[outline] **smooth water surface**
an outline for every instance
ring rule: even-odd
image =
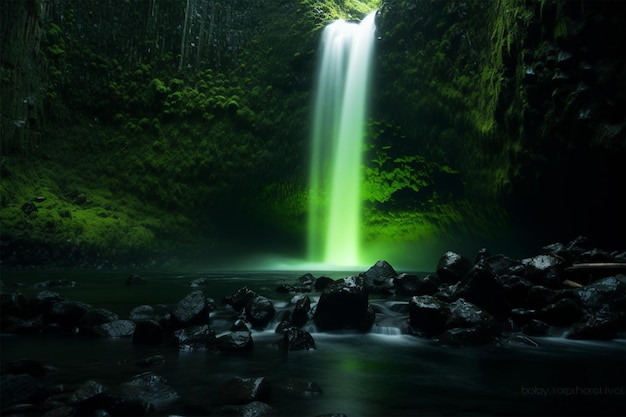
[[[487,415],[624,415],[625,346],[623,340],[606,342],[577,342],[554,338],[537,339],[541,346],[510,345],[458,348],[436,347],[432,342],[402,333],[408,319],[402,308],[407,299],[370,299],[379,313],[377,323],[370,333],[318,333],[312,324],[305,328],[312,333],[317,346],[315,350],[286,353],[275,346],[279,337],[273,330],[281,314],[294,306],[289,302],[293,295],[276,293],[274,289],[282,282],[292,283],[302,274],[297,272],[140,274],[149,279],[143,284],[127,286],[125,272],[58,272],[3,272],[2,281],[6,291],[12,282],[30,284],[39,281],[64,278],[77,281],[77,287],[57,289],[65,296],[112,310],[125,319],[133,307],[143,304],[171,306],[191,291],[190,284],[194,278],[209,277],[211,284],[200,288],[217,302],[245,286],[273,300],[277,310],[277,319],[265,331],[253,331],[254,349],[251,354],[230,356],[208,351],[179,352],[174,348],[134,346],[129,339],[94,338],[76,335],[4,335],[0,338],[2,367],[9,361],[24,358],[36,359],[57,369],[40,379],[42,384],[78,384],[92,378],[113,387],[144,371],[133,363],[143,358],[157,354],[164,355],[167,361],[148,370],[165,378],[181,396],[181,401],[162,412],[193,415],[192,409],[211,410],[218,406],[220,385],[232,377],[265,377],[273,385],[271,404],[279,416],[312,416],[330,413],[343,413],[350,416]],[[300,398],[277,388],[290,377],[316,382],[324,391],[321,395]],[[219,334],[225,333],[238,315],[229,308],[221,305],[211,316],[211,326]],[[24,294],[35,294],[37,290],[25,286],[19,288]],[[342,272],[325,274],[337,279],[348,274]],[[319,293],[309,293],[314,303],[319,299]]]

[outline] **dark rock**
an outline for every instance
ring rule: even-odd
[[[129,319],[136,322],[146,320],[150,320],[155,318],[156,313],[153,307],[149,305],[142,305],[134,308],[130,311],[130,315]]]
[[[521,261],[517,260],[501,254],[498,254],[487,258],[482,261],[482,266],[483,266],[492,272],[495,276],[499,276],[509,274],[518,267],[522,265]]]
[[[240,319],[237,319],[230,328],[230,331],[235,332],[241,331],[248,332],[249,332],[249,329],[244,320]]]
[[[225,297],[224,300],[224,304],[229,305],[235,310],[238,311],[242,310],[248,303],[250,301],[258,295],[255,292],[250,290],[245,286],[237,291],[234,295]]]
[[[383,260],[379,260],[371,267],[365,273],[361,274],[364,280],[365,285],[367,289],[373,292],[384,293],[391,293],[393,286],[393,282],[398,274],[388,262]]]
[[[291,396],[298,398],[308,398],[322,394],[323,391],[317,383],[295,378],[290,378],[290,379],[278,381],[272,384],[272,388],[288,394]]]
[[[0,376],[0,397],[2,400],[2,409],[18,404],[40,404],[47,398],[48,394],[36,381],[32,376],[25,374],[14,375],[7,373]]]
[[[330,284],[334,282],[335,281],[331,278],[322,276],[317,278],[314,285],[314,289],[317,291],[322,291],[327,288]]]
[[[416,295],[418,296],[423,295],[434,295],[438,290],[439,286],[441,283],[439,279],[436,275],[428,275],[421,277],[413,274],[401,273],[396,278],[394,281],[394,285],[398,294],[407,296]]]
[[[279,346],[283,349],[288,351],[303,350],[315,349],[315,343],[313,338],[310,333],[300,329],[296,327],[290,327],[284,331],[283,335],[283,339],[279,342]]]
[[[533,319],[529,322],[523,326],[522,331],[525,334],[529,336],[547,336],[549,332],[550,326],[546,323],[539,320]]]
[[[536,311],[528,309],[520,308],[516,308],[511,310],[511,317],[515,324],[522,326],[527,324],[536,317]]]
[[[256,296],[248,302],[245,308],[245,312],[246,318],[253,328],[264,329],[272,320],[275,314],[275,310],[271,301],[265,297],[261,296]]]
[[[116,320],[111,322],[101,324],[94,327],[93,330],[96,334],[106,337],[128,337],[133,336],[136,328],[135,322],[128,320]]]
[[[471,261],[467,258],[459,254],[449,251],[440,256],[437,266],[436,273],[443,283],[453,284],[459,281],[469,272],[472,267]]]
[[[366,331],[370,329],[374,322],[375,316],[374,312],[368,302],[368,297],[363,278],[361,277],[351,276],[335,281],[324,290],[321,295],[313,316],[313,320],[320,331],[336,330],[341,329],[353,329],[361,331]]]
[[[1,323],[2,325],[2,330],[4,333],[19,334],[32,334],[41,332],[44,326],[43,316],[40,315],[29,319],[13,317],[14,316],[4,316],[3,314]]]
[[[617,262],[615,257],[609,253],[598,248],[586,251],[577,256],[576,263],[608,263]]]
[[[136,403],[143,402],[145,410],[153,410],[157,412],[179,399],[179,395],[169,384],[163,377],[150,372],[146,372],[135,377],[129,382],[120,384],[117,391],[122,399],[130,403]]]
[[[269,382],[264,377],[254,378],[247,378],[235,377],[223,384],[220,390],[220,402],[223,404],[230,404],[234,405],[245,404],[255,401],[269,401],[271,392],[271,387]]]
[[[258,401],[254,401],[249,403],[240,405],[225,405],[219,408],[218,412],[220,416],[247,417],[262,417],[274,415],[275,411],[271,406],[263,402]]]
[[[73,394],[69,397],[69,404],[76,404],[82,402],[99,394],[105,391],[106,388],[100,383],[93,380],[88,380],[83,383],[77,387]]]
[[[189,294],[176,304],[172,312],[172,325],[176,328],[181,328],[196,324],[200,325],[209,323],[210,301],[206,298],[200,289]]]
[[[294,326],[298,327],[302,327],[309,319],[309,315],[311,304],[311,299],[307,296],[303,296],[296,301],[296,305],[291,316],[291,321]]]
[[[487,248],[481,248],[478,252],[474,262],[476,264],[483,262],[483,261],[491,256]]]
[[[298,278],[296,282],[297,282],[298,285],[311,288],[310,287],[315,284],[316,278],[310,273],[306,273]]]
[[[208,325],[196,325],[175,331],[171,337],[172,344],[180,350],[200,350],[212,347],[215,343],[216,338],[214,330],[210,329]]]
[[[583,315],[581,306],[574,299],[562,299],[545,307],[537,312],[537,317],[552,326],[568,326],[580,320]]]
[[[50,291],[42,291],[38,293],[31,299],[30,304],[32,312],[36,315],[41,314],[47,314],[50,310],[53,304],[54,304],[65,299],[66,298],[56,292]]]
[[[425,336],[431,336],[442,332],[445,328],[445,324],[450,315],[450,310],[448,304],[431,296],[426,295],[424,296],[416,296],[412,297],[409,303],[409,323],[412,328],[424,333]]]
[[[467,328],[472,327],[479,328],[483,328],[487,331],[491,331],[493,336],[499,334],[498,328],[496,324],[493,316],[471,303],[463,299],[458,300],[449,304],[450,315],[446,321],[444,326],[446,329],[459,328]]]
[[[25,318],[29,315],[30,311],[29,307],[29,303],[27,299],[22,293],[18,292],[11,292],[7,293],[0,293],[0,314],[3,316],[11,316],[19,318]]]
[[[132,343],[140,345],[159,345],[163,343],[164,337],[164,333],[162,328],[160,324],[153,320],[144,320],[142,321],[136,322],[136,326],[132,338]]]
[[[298,288],[291,284],[283,283],[278,286],[275,290],[276,292],[281,293],[293,293],[298,292]]]
[[[513,308],[525,306],[527,300],[529,291],[533,287],[533,283],[524,278],[513,275],[508,275],[500,277],[500,282],[501,282],[504,290],[507,303]]]
[[[563,279],[561,276],[564,268],[564,264],[562,260],[557,257],[549,255],[539,255],[532,258],[522,260],[522,262],[525,266],[525,272],[524,277],[535,284],[545,286],[549,288],[556,289],[561,288]]]
[[[574,325],[570,332],[568,333],[567,338],[572,339],[599,340],[608,340],[616,337],[617,332],[624,329],[624,311],[616,312],[610,311],[609,307],[606,305],[600,309],[590,314],[578,323]]]
[[[192,288],[196,288],[208,285],[209,283],[210,285],[210,279],[206,277],[202,277],[204,278],[198,278],[191,281],[190,286]]]
[[[79,323],[81,327],[91,328],[95,326],[114,321],[119,320],[119,316],[116,314],[106,309],[101,308],[98,308],[87,311],[81,319]]]
[[[65,300],[54,303],[48,312],[44,317],[48,323],[57,323],[65,328],[72,328],[79,325],[80,321],[87,312],[92,309],[91,305],[82,302],[70,300]]]
[[[232,332],[221,336],[216,339],[216,346],[219,351],[226,353],[243,353],[252,351],[254,345],[252,337],[250,332],[240,331]]]
[[[504,289],[502,285],[491,271],[481,265],[477,265],[470,270],[458,285],[454,294],[455,299],[463,298],[488,312],[497,318],[507,317],[510,312],[510,307],[507,303]]]
[[[626,311],[626,276],[622,275],[612,277],[606,277],[580,289],[576,293],[577,297],[581,302],[585,309],[592,311],[596,311],[606,305],[612,310],[617,311]]]
[[[16,375],[23,374],[27,374],[33,377],[41,377],[45,375],[47,371],[46,367],[40,362],[35,360],[29,359],[23,359],[19,360],[8,362],[6,367],[5,372],[10,373]]]
[[[555,302],[557,298],[556,291],[546,287],[537,285],[530,288],[528,292],[525,304],[525,307],[529,309],[538,310],[546,306]]]

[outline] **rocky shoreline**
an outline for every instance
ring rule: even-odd
[[[220,355],[245,355],[254,350],[254,331],[275,331],[277,349],[283,352],[316,349],[315,333],[344,331],[362,333],[390,319],[388,312],[370,298],[394,300],[394,324],[400,332],[444,346],[501,345],[511,343],[540,347],[542,336],[555,336],[581,340],[607,340],[624,337],[626,304],[626,254],[587,247],[582,237],[566,244],[556,243],[545,247],[536,256],[519,260],[500,254],[491,256],[486,249],[480,250],[474,261],[458,253],[447,252],[442,255],[434,273],[423,276],[397,272],[387,261],[379,261],[365,272],[335,280],[306,273],[293,282],[280,284],[274,291],[292,296],[286,308],[275,304],[270,294],[261,295],[245,287],[217,302],[205,294],[204,288],[210,289],[210,278],[195,279],[188,294],[173,306],[137,305],[127,318],[121,318],[114,312],[64,297],[54,289],[76,284],[69,280],[48,281],[35,285],[41,291],[29,298],[17,290],[7,291],[5,284],[1,296],[1,332],[12,334],[54,333],[60,336],[126,338],[132,344],[185,351],[204,350]],[[323,390],[315,382],[297,379],[271,383],[264,377],[250,378],[237,377],[223,381],[218,404],[212,409],[198,409],[187,403],[164,378],[150,371],[166,360],[162,355],[152,355],[134,364],[147,371],[116,387],[108,387],[92,379],[78,384],[43,386],[36,380],[54,370],[34,358],[10,361],[2,372],[0,390],[3,415],[91,416],[160,414],[173,403],[183,403],[187,415],[218,415],[261,416],[275,414],[270,395],[271,390],[286,390],[301,396],[320,395]],[[216,313],[229,318],[232,324],[228,330],[216,332],[211,319]],[[135,275],[127,277],[126,285],[141,285],[145,278]]]

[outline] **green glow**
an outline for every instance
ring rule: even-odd
[[[341,21],[334,22],[325,29],[323,37],[323,55],[319,73],[313,130],[309,214],[309,259],[337,266],[360,265],[360,256],[362,204],[361,189],[361,173],[363,138],[365,134],[365,118],[367,109],[370,72],[375,27],[374,22],[376,12],[372,12],[358,25]]]

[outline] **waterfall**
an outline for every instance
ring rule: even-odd
[[[308,241],[309,260],[335,266],[355,266],[360,264],[359,256],[361,213],[361,167],[366,114],[368,107],[372,53],[375,39],[375,11],[358,24],[341,20],[333,22],[325,28],[322,37],[322,57],[318,72],[313,120],[310,178]]]

